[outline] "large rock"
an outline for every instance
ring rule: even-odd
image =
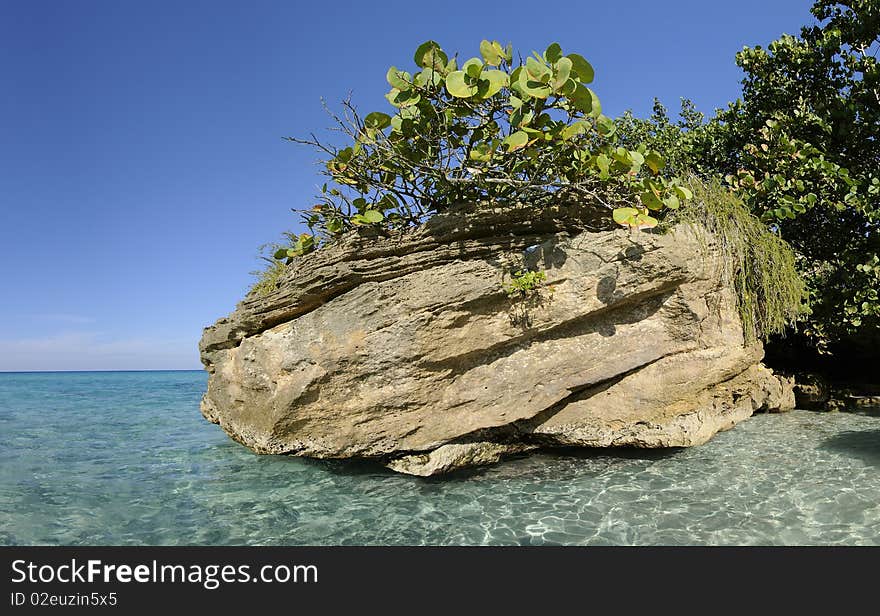
[[[595,228],[580,212],[566,209],[519,209],[440,215],[416,231],[392,238],[355,234],[296,261],[276,291],[265,297],[249,295],[231,315],[206,329],[200,345],[202,360],[211,375],[201,411],[234,439],[260,453],[342,458],[373,457],[402,472],[425,475],[496,461],[503,455],[542,446],[611,446],[670,447],[698,445],[761,409],[792,408],[791,387],[761,365],[761,344],[745,344],[731,289],[722,282],[720,259],[710,236],[686,226],[664,234]],[[547,284],[526,299],[511,300],[503,288],[513,270],[524,267],[546,272]]]

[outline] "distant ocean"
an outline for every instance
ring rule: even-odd
[[[460,473],[444,479],[422,479],[392,474],[375,463],[256,456],[202,418],[197,407],[207,381],[204,372],[0,373],[0,544],[100,545],[327,544],[526,544],[638,544],[880,544],[880,417],[862,414],[797,412],[757,416],[701,447],[682,450],[548,453],[514,459],[490,468]]]

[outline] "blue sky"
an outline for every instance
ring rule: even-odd
[[[524,54],[558,40],[565,51],[582,53],[597,69],[594,87],[608,116],[629,109],[646,116],[656,95],[675,111],[680,96],[690,97],[706,113],[738,96],[741,74],[732,57],[743,45],[763,44],[810,21],[808,0],[533,2],[177,2],[0,0],[0,282],[0,370],[199,369],[197,343],[203,327],[231,311],[251,282],[258,247],[297,225],[290,208],[307,205],[320,183],[314,151],[281,140],[286,135],[305,136],[330,125],[319,104],[322,96],[333,105],[350,91],[360,110],[386,110],[384,73],[391,64],[409,68],[415,46],[434,38],[448,51],[471,57],[484,37],[511,43]]]

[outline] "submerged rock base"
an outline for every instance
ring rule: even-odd
[[[297,261],[269,296],[248,296],[231,315],[206,329],[199,348],[210,377],[201,412],[236,440],[257,452],[329,458],[371,457],[400,472],[425,476],[498,461],[502,456],[539,447],[681,447],[701,444],[759,410],[785,410],[795,406],[791,385],[760,364],[764,351],[759,343],[746,344],[732,293],[710,236],[685,225],[663,234],[608,229],[582,230],[584,221],[570,211],[521,209],[439,215],[414,232],[391,238],[355,234]],[[526,269],[545,272],[547,282],[524,297],[511,299],[505,289],[512,273]]]

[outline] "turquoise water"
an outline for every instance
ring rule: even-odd
[[[200,372],[0,374],[0,544],[251,544],[512,544],[670,545],[683,544],[880,544],[880,417],[863,414],[796,412],[755,417],[701,447],[667,452],[612,452],[532,455],[481,470],[427,480],[391,474],[375,464],[257,456],[228,439],[219,428],[202,420],[197,406],[207,378]]]

